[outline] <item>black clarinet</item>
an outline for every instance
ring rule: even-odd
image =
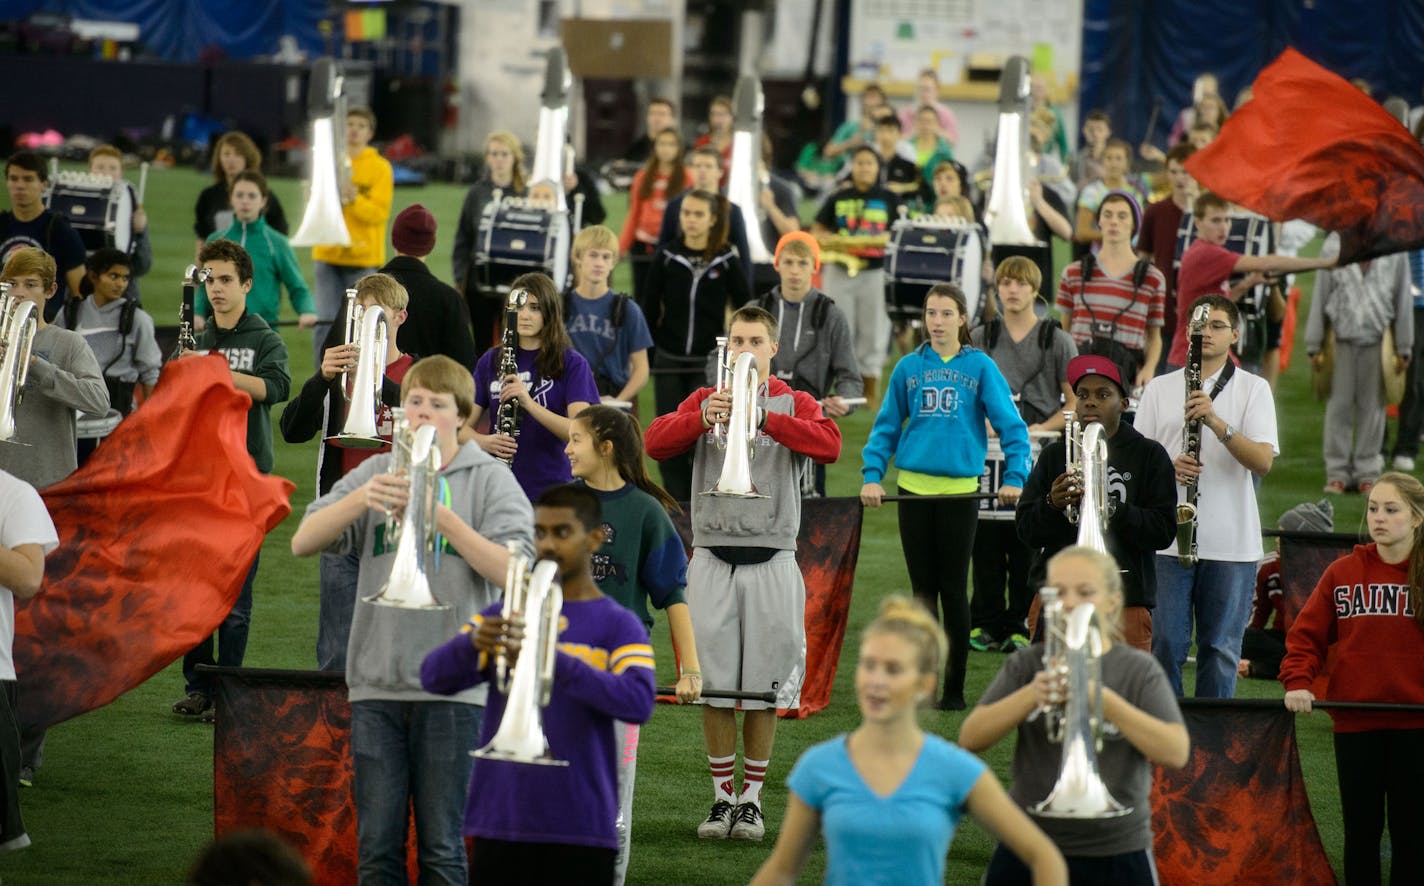
[[[519,375],[517,361],[518,337],[517,323],[519,310],[527,302],[528,294],[524,289],[514,289],[509,292],[506,304],[505,318],[501,344],[501,355],[497,370],[498,377],[502,380],[510,375]],[[520,434],[521,410],[518,400],[512,398],[500,404],[495,423],[495,432],[517,439]],[[513,457],[501,459],[507,464],[512,464]]]
[[[189,265],[184,275],[182,299],[179,312],[179,332],[175,349],[169,359],[177,359],[184,350],[197,350],[197,345],[194,332],[195,295],[197,287],[206,283],[210,275],[209,269],[200,269],[195,265]]]
[[[1186,486],[1186,500],[1177,506],[1177,540],[1179,564],[1187,568],[1197,563],[1197,517],[1198,479],[1194,475]],[[1209,306],[1202,304],[1195,308],[1189,321],[1189,342],[1187,360],[1184,370],[1186,391],[1188,397],[1202,388],[1202,341],[1209,314]],[[1187,419],[1184,424],[1182,453],[1199,461],[1201,445],[1201,419]]]

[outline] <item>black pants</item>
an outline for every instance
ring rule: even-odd
[[[654,371],[653,379],[656,413],[661,416],[675,412],[679,405],[692,393],[705,385],[705,372],[706,358],[702,356],[686,357],[666,354],[661,351],[654,354]],[[686,453],[663,460],[660,465],[663,486],[678,502],[690,502],[692,493],[693,449]]]
[[[1030,589],[1029,572],[1034,552],[1018,538],[1015,521],[1011,520],[979,520],[973,546],[973,593],[970,606],[972,627],[982,629],[995,639],[1003,640],[1015,633],[1027,634],[1026,621],[1033,595]]]
[[[1284,631],[1267,630],[1247,627],[1244,634],[1240,658],[1250,660],[1250,678],[1274,680],[1278,678],[1280,665],[1286,652]]]
[[[15,715],[17,698],[17,684],[15,680],[0,681],[0,845],[22,837],[26,832],[21,816],[18,797],[21,762],[20,733]]]
[[[636,241],[629,251],[628,255],[632,277],[632,295],[636,304],[646,312],[646,305],[647,293],[645,284],[647,272],[652,263],[653,247]],[[655,324],[659,318],[647,317],[650,326]]]
[[[1116,886],[1158,886],[1153,856],[1148,849],[1116,855],[1099,857],[1065,856],[1071,886],[1100,886],[1107,883]],[[983,882],[987,886],[1031,886],[1032,878],[1029,870],[1017,856],[1001,844],[996,849],[985,872]]]
[[[469,866],[469,883],[473,886],[488,884],[495,886],[553,886],[561,884],[613,884],[616,851],[612,849],[549,843],[525,843],[475,838]]]
[[[1420,448],[1421,432],[1424,428],[1424,364],[1424,333],[1424,308],[1414,308],[1414,317],[1416,334],[1412,350],[1410,365],[1407,369],[1405,393],[1399,409],[1399,420],[1392,455],[1413,458],[1417,456]]]
[[[1387,814],[1392,852],[1390,886],[1424,883],[1424,845],[1421,841],[1424,825],[1424,728],[1334,734],[1334,743],[1345,836],[1344,859],[1345,881],[1350,886],[1367,886],[1381,883],[1380,842]]]
[[[942,606],[944,626],[949,640],[949,656],[945,666],[943,694],[946,699],[962,699],[969,647],[970,617],[968,597],[968,576],[977,523],[977,500],[956,500],[906,501],[899,504],[899,530],[914,597],[922,603],[938,618]],[[900,488],[899,495],[915,495]]]

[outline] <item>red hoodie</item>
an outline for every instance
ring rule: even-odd
[[[1338,647],[1327,691],[1328,700],[1424,704],[1424,630],[1416,621],[1408,597],[1408,563],[1385,564],[1372,544],[1356,546],[1353,552],[1329,565],[1287,634],[1287,653],[1281,664],[1279,678],[1286,690],[1308,689],[1324,662],[1329,645]],[[1330,711],[1337,732],[1424,728],[1424,715],[1360,711]]]

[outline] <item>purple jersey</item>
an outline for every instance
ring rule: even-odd
[[[527,414],[521,414],[518,447],[512,466],[515,477],[531,501],[546,489],[572,480],[570,465],[564,453],[565,441]],[[539,376],[535,366],[538,350],[518,350],[517,363],[522,378],[535,402],[559,416],[567,416],[569,404],[575,402],[597,404],[600,399],[592,373],[585,358],[572,348],[564,351],[564,372],[561,378],[550,379]],[[475,370],[475,403],[484,409],[484,433],[491,433],[498,409],[498,394],[503,381],[495,377],[500,351],[494,347],[481,356]]]

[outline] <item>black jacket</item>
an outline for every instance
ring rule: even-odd
[[[318,356],[318,369],[302,386],[284,409],[279,421],[279,426],[284,440],[289,443],[304,443],[321,432],[324,438],[339,434],[346,417],[346,402],[340,391],[340,376],[330,382],[324,378],[319,368],[320,360]],[[317,495],[325,495],[342,475],[342,460],[339,448],[323,440],[318,452]],[[381,400],[386,405],[394,407],[400,404],[400,385],[389,378],[383,378]],[[336,329],[344,328],[344,324],[332,327]]]
[[[472,373],[479,356],[472,335],[468,306],[455,289],[433,275],[424,261],[414,257],[397,255],[379,270],[393,277],[405,287],[409,295],[408,316],[397,332],[397,344],[400,351],[418,358],[438,354],[446,355],[469,368]],[[344,329],[344,323],[339,326],[334,323],[332,329]]]
[[[1105,532],[1108,547],[1123,572],[1125,606],[1155,607],[1155,555],[1175,538],[1177,498],[1173,465],[1164,448],[1124,422],[1108,441],[1108,496],[1115,507]],[[1046,445],[1025,484],[1016,513],[1017,532],[1022,541],[1037,552],[1030,574],[1031,587],[1041,585],[1049,557],[1076,542],[1079,527],[1046,500],[1054,480],[1065,471],[1065,454],[1062,439]]]
[[[646,303],[643,307],[655,344],[661,354],[700,357],[713,349],[725,326],[726,309],[729,303],[734,310],[749,302],[750,290],[735,249],[728,245],[709,261],[704,261],[701,252],[689,250],[679,241],[659,247],[648,268],[645,279]]]

